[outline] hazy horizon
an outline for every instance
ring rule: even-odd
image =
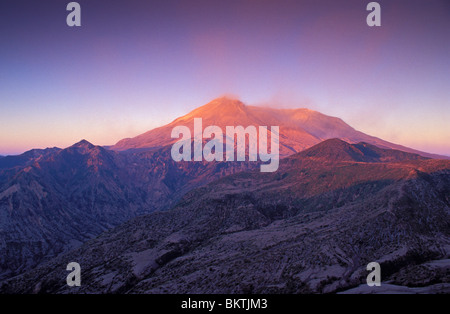
[[[96,146],[101,146],[107,148],[113,146],[118,143],[116,142],[110,144],[106,144],[96,143],[83,138],[76,141],[65,147],[50,146],[46,147],[33,147],[26,151],[34,149],[42,149],[57,148],[64,149],[69,147],[81,141],[85,140]],[[245,106],[265,108],[272,109],[276,108],[277,109],[294,109],[290,107],[281,107],[271,106],[267,104],[258,104],[256,105],[244,104]],[[234,95],[224,95],[211,101],[215,101],[220,98],[226,98],[236,100],[240,99]],[[0,154],[0,156],[10,156],[19,155],[27,151],[21,152],[9,154]],[[191,111],[181,115],[184,116],[190,116]],[[166,123],[166,124],[162,124],[155,127],[154,129],[161,127],[165,125],[170,123]],[[169,120],[171,122],[181,117],[176,117]],[[296,108],[297,109],[305,109],[310,110],[309,108],[301,107]],[[441,154],[442,156],[446,156],[450,157],[450,155]],[[433,152],[429,152],[423,151],[424,152],[433,154]],[[140,133],[135,135],[140,135],[145,132]],[[414,147],[408,147],[414,149]],[[133,138],[133,136],[128,138]],[[393,144],[398,144],[397,142]],[[198,106],[198,108],[202,106]],[[281,128],[282,131],[282,125]],[[331,117],[333,116],[328,116]],[[150,130],[145,130],[148,131]]]
[[[450,44],[450,6],[448,1],[378,1],[382,8],[382,27],[375,28],[366,26],[366,6],[369,1],[351,0],[341,4],[331,0],[311,1],[206,1],[200,0],[155,2],[129,1],[78,1],[81,5],[82,27],[72,29],[65,24],[67,3],[55,0],[40,1],[20,0],[0,3],[0,99],[0,155],[19,154],[34,148],[58,147],[64,148],[84,139],[101,146],[112,145],[123,138],[132,137],[167,123],[224,94],[234,95],[247,105],[269,105],[280,108],[307,108],[340,118],[359,131],[398,144],[426,152],[450,156],[450,91],[448,87]]]

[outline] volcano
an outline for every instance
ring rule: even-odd
[[[441,159],[449,159],[446,157],[419,151],[383,140],[356,130],[339,118],[326,115],[316,111],[304,108],[294,109],[278,109],[246,105],[239,100],[226,97],[222,97],[214,100],[163,126],[151,130],[135,137],[122,139],[110,148],[117,151],[151,149],[171,145],[178,140],[171,137],[172,129],[177,126],[187,126],[193,134],[194,118],[202,118],[203,126],[217,126],[224,130],[228,126],[241,126],[245,127],[252,126],[279,126],[280,154],[281,158],[297,153],[328,139],[337,138],[352,144],[363,142],[374,145],[380,148],[400,150],[406,152],[418,154],[425,157]]]
[[[369,261],[384,260],[383,268],[391,271],[390,279],[401,285],[430,285],[447,283],[448,250],[449,210],[449,160],[444,160],[361,133],[341,120],[307,109],[275,109],[247,106],[237,99],[219,98],[166,125],[130,139],[124,139],[111,148],[100,147],[83,140],[65,149],[33,150],[18,156],[0,158],[0,293],[63,292],[56,282],[66,276],[56,278],[49,268],[65,273],[68,260],[81,262],[84,269],[99,270],[104,278],[114,278],[114,289],[109,279],[102,283],[84,281],[83,292],[163,292],[165,282],[173,275],[185,282],[170,279],[169,292],[269,292],[276,288],[279,293],[304,292],[333,292],[354,287],[361,282],[347,275],[360,268],[362,274]],[[193,132],[195,118],[202,118],[204,127],[215,125],[225,130],[227,126],[279,126],[280,162],[276,172],[264,173],[259,171],[260,162],[234,161],[175,161],[171,155],[172,144],[179,140],[170,136],[174,126],[185,126]],[[446,266],[438,270],[426,271],[421,278],[432,278],[426,281],[407,275],[409,271],[421,271],[423,261]],[[239,287],[218,285],[227,274],[229,283],[239,282],[243,278],[255,278]],[[191,276],[190,269],[213,269],[218,269],[201,277]],[[235,265],[242,272],[234,275],[220,265]],[[309,276],[317,271],[316,263],[326,266],[312,282]],[[255,267],[244,269],[241,260],[255,260]],[[108,264],[104,257],[120,263]],[[120,267],[121,276],[112,275]],[[298,248],[299,239],[307,246]],[[241,238],[245,244],[245,250],[241,251]],[[295,279],[301,276],[301,287]],[[289,260],[279,264],[287,256]]]

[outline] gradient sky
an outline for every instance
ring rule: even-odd
[[[76,29],[66,26],[66,6],[70,1],[41,1],[1,0],[0,5],[0,154],[17,154],[32,148],[67,147],[83,138],[99,145],[113,144],[124,137],[132,137],[166,123],[215,98],[228,93],[239,97],[244,103],[286,108],[307,107],[342,119],[360,131],[403,145],[429,152],[450,155],[450,0],[400,0],[378,1],[382,9],[382,27],[368,27],[366,23],[366,6],[370,1],[360,0],[294,1],[276,0],[141,1],[81,0],[82,26]]]

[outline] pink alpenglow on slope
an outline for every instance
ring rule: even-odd
[[[246,161],[246,147],[248,147],[248,157],[249,161],[257,161],[259,152],[259,157],[262,162],[270,162],[260,166],[261,172],[273,172],[277,170],[279,165],[279,126],[271,126],[270,131],[271,142],[270,143],[270,154],[268,151],[268,128],[265,126],[259,126],[259,135],[255,126],[250,125],[245,128],[241,125],[237,126],[226,126],[226,133],[224,134],[221,128],[215,125],[207,126],[203,131],[202,118],[194,118],[194,137],[193,141],[194,155],[194,161],[202,161],[203,159],[207,161],[224,161],[224,151],[226,161],[235,161],[235,149],[237,153],[237,161]],[[173,144],[171,151],[172,159],[176,161],[192,161],[191,147],[192,139],[190,128],[186,126],[175,126],[171,133],[171,138],[179,138],[179,140]],[[210,139],[210,140],[203,145],[203,139]],[[246,139],[248,139],[248,145],[246,145]]]

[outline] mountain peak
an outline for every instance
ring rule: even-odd
[[[361,151],[359,152],[350,144],[342,140],[337,138],[325,140],[314,146],[300,153],[299,156],[304,157],[325,158],[331,160],[343,160],[362,161]]]
[[[223,95],[225,96],[218,97],[212,100],[211,102],[219,101],[228,102],[237,102],[242,103],[238,97],[227,95]]]
[[[41,149],[32,149],[23,153],[23,154],[18,155],[4,156],[0,156],[2,160],[0,163],[0,169],[11,168],[18,166],[25,166],[31,164],[36,161],[44,157],[52,155],[52,154],[60,151],[62,149],[55,147],[51,148]]]
[[[244,103],[237,99],[227,96],[217,98],[202,106],[195,109],[183,117],[202,117],[204,118],[210,115],[238,115],[244,112],[246,107]]]
[[[333,138],[324,141],[298,154],[297,157],[317,158],[326,159],[332,161],[372,162],[397,162],[407,160],[424,160],[428,159],[417,154],[405,152],[393,149],[385,149],[363,142],[356,144],[351,144],[337,138]]]
[[[78,142],[71,146],[71,148],[76,148],[91,149],[95,147],[95,146],[86,140],[84,139],[82,139],[82,140]]]

